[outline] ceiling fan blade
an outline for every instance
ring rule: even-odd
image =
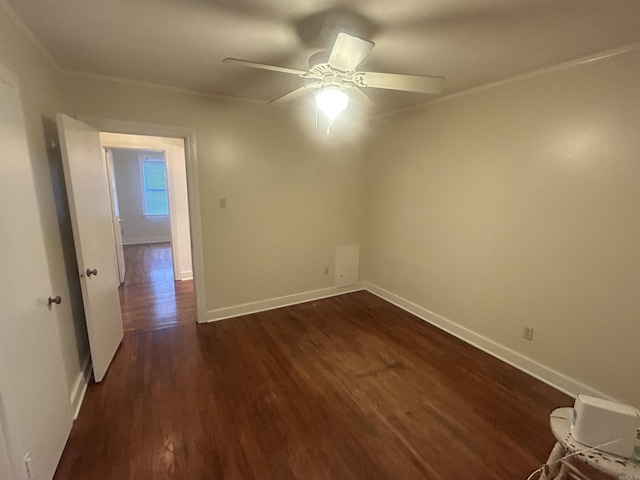
[[[369,87],[395,90],[434,94],[442,93],[444,84],[444,77],[395,74],[372,72],[358,72],[357,75],[362,82],[362,86]]]
[[[269,104],[273,104],[286,103],[294,100],[305,95],[306,94],[315,89],[320,89],[321,83],[317,83],[310,83],[269,102]]]
[[[235,64],[243,66],[248,67],[272,71],[278,72],[298,75],[305,74],[307,71],[284,67],[271,65],[248,61],[239,59],[231,58],[224,58],[222,62],[231,64]]]
[[[358,65],[366,57],[373,47],[375,43],[364,40],[342,32],[337,35],[335,43],[328,59],[328,64],[333,68],[345,72],[351,72],[355,70]]]

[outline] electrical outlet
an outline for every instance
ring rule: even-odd
[[[531,326],[524,325],[522,328],[522,336],[525,340],[532,341],[533,337],[533,327]]]
[[[219,208],[227,209],[227,199],[223,197],[224,198],[219,198]]]

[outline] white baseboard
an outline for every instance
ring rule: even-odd
[[[84,362],[82,370],[78,375],[71,392],[70,399],[71,404],[74,415],[74,421],[77,417],[84,398],[91,374],[92,370],[92,365],[88,354]]]
[[[240,305],[207,311],[206,316],[206,321],[211,322],[274,309],[297,304],[349,293],[365,289],[360,282],[353,286],[341,288],[333,287],[304,292]]]
[[[535,361],[490,339],[476,333],[393,293],[369,282],[363,282],[365,289],[370,292],[450,334],[520,370],[541,381],[573,397],[580,393],[592,395],[597,397],[615,400],[608,395]]]
[[[189,270],[185,271],[182,271],[180,280],[192,280],[193,278],[193,271]]]
[[[171,237],[149,237],[147,238],[136,238],[125,240],[127,241],[123,240],[123,245],[137,245],[141,244],[164,243],[171,243]]]

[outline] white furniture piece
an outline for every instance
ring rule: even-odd
[[[575,441],[571,434],[571,425],[572,407],[554,409],[550,416],[550,424],[552,432],[557,441],[547,461],[547,465],[540,476],[541,480],[556,480],[572,478],[585,479],[590,478],[581,472],[577,466],[582,462],[599,471],[616,478],[640,479],[640,463],[633,460],[606,453],[596,449],[592,449]],[[577,463],[569,463],[573,459],[577,459]],[[568,459],[563,458],[570,455]]]

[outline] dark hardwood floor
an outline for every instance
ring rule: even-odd
[[[572,405],[573,399],[439,330],[365,291],[203,325],[194,324],[127,335],[102,384],[91,384],[65,450],[55,479],[224,479],[228,480],[421,479],[524,479],[545,461],[554,441],[549,428],[549,414],[555,407]]]
[[[125,281],[119,290],[124,332],[140,332],[182,324],[195,323],[196,319],[194,286],[192,280],[174,281],[171,248],[170,243],[152,243],[154,244],[124,245],[125,265]]]

